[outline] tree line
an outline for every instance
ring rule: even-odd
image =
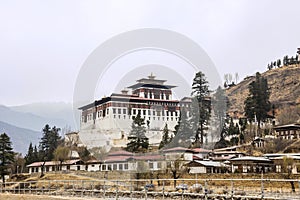
[[[295,57],[289,57],[288,55],[284,56],[282,60],[280,59],[279,59],[275,61],[270,62],[267,66],[267,69],[270,70],[271,70],[277,67],[278,68],[282,68],[280,67],[286,66],[298,64],[300,64],[299,58],[298,56],[300,53],[300,51],[299,48]]]

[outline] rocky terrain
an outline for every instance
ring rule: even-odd
[[[290,65],[288,66],[284,66],[280,68],[272,69],[261,74],[267,79],[271,94],[270,97],[270,102],[275,105],[276,113],[283,108],[289,106],[295,107],[300,105],[300,65]],[[236,112],[238,116],[243,116],[244,108],[243,110],[244,105],[244,101],[248,94],[248,87],[251,82],[255,80],[255,76],[248,76],[242,81],[236,85],[227,88],[226,92],[228,96],[230,104],[228,110],[230,115],[233,115],[234,112]]]

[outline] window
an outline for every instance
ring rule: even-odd
[[[123,114],[126,114],[126,109],[123,109]]]
[[[128,170],[128,164],[126,162],[124,165],[124,169],[127,170]]]
[[[155,111],[153,111],[153,115],[155,115]]]
[[[140,116],[141,114],[141,110],[139,108],[138,113]]]
[[[106,165],[104,163],[102,166],[102,171],[106,171]]]
[[[143,115],[146,115],[146,110],[143,110]]]
[[[116,114],[116,108],[113,108],[113,114]]]
[[[109,113],[109,109],[107,107],[107,116]]]
[[[111,165],[108,165],[107,168],[110,172],[112,170]]]
[[[121,114],[121,109],[118,109],[118,114]]]
[[[113,170],[117,170],[117,164],[113,164]]]
[[[276,172],[279,173],[281,172],[281,165],[276,165]]]
[[[123,170],[123,164],[119,164],[119,170]]]
[[[159,162],[158,161],[157,166],[158,169],[163,168],[161,166],[161,162]]]
[[[77,166],[77,170],[80,170],[80,166]]]
[[[148,111],[148,115],[151,115],[151,111],[149,109]]]
[[[133,109],[133,115],[136,115],[136,111],[137,110]]]
[[[154,168],[154,166],[152,162],[149,163],[149,168],[152,169]]]

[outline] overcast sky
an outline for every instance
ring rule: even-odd
[[[239,73],[240,79],[257,71],[264,72],[269,62],[287,55],[294,56],[296,52],[296,48],[300,46],[300,1],[274,0],[251,0],[247,1],[239,0],[205,0],[184,0],[180,1],[172,0],[148,0],[92,1],[60,0],[28,1],[0,0],[0,73],[1,77],[0,92],[0,104],[9,105],[17,105],[35,102],[48,102],[57,101],[72,102],[74,87],[79,70],[92,51],[104,42],[114,36],[127,31],[143,28],[156,28],[172,30],[189,37],[201,46],[213,61],[221,77],[226,73]],[[128,58],[119,63],[130,66],[135,63]],[[103,92],[98,92],[99,95],[109,95],[111,89],[107,89]],[[156,64],[167,64],[163,63],[164,56],[160,56],[161,62],[156,60]],[[150,64],[140,61],[139,65]],[[118,84],[119,80],[114,80],[114,85]],[[107,86],[101,85],[97,88],[104,88]],[[137,59],[131,56],[132,60]]]

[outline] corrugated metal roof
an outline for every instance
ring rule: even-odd
[[[193,161],[207,167],[225,167],[226,165],[220,162],[213,161],[209,160],[205,161],[207,160],[200,160],[202,161],[197,160]]]
[[[43,165],[44,164],[44,166],[53,166],[60,165],[60,162],[58,161],[47,161],[46,160],[45,165],[44,162],[35,162],[28,165],[26,166],[29,167],[39,167]],[[64,165],[70,165],[75,164],[80,161],[82,162],[84,162],[79,159],[74,159],[76,160],[67,160],[61,164]]]
[[[246,156],[245,156],[244,157],[240,157],[231,159],[231,161],[256,161],[267,162],[271,162],[271,160],[267,158],[263,157]]]

